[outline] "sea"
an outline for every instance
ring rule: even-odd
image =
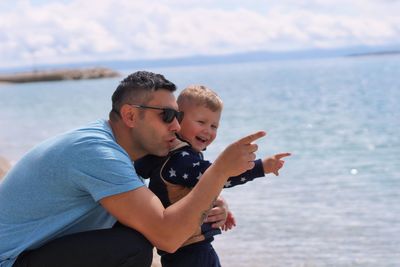
[[[206,85],[218,93],[225,103],[217,139],[205,152],[205,157],[212,161],[230,143],[250,133],[264,129],[268,135],[258,141],[257,157],[261,158],[283,152],[291,152],[278,176],[270,174],[243,185],[224,190],[222,194],[238,222],[235,228],[216,237],[213,243],[223,266],[233,267],[290,266],[302,267],[321,266],[369,266],[396,267],[400,264],[400,56],[383,56],[331,58],[293,61],[289,60],[230,64],[151,68],[146,70],[160,73],[177,85],[179,91],[191,84]],[[31,148],[45,139],[100,118],[107,118],[111,105],[111,96],[122,77],[107,79],[9,84],[0,84],[0,155],[14,164]],[[118,70],[125,76],[138,69]]]

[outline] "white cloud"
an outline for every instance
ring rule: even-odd
[[[398,15],[400,8],[400,1],[356,0],[352,1],[342,0],[332,1],[324,0],[246,1],[232,0],[210,1],[176,0],[152,2],[143,0],[129,1],[98,0],[94,1],[75,0],[58,2],[44,0],[32,2],[25,0],[11,3],[0,3],[0,68],[26,64],[33,60],[39,63],[55,63],[88,60],[162,58],[204,54],[216,54],[260,50],[276,51],[315,48],[331,48],[341,46],[397,44],[400,40],[400,19]]]

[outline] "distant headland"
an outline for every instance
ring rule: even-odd
[[[87,62],[76,62],[53,64],[36,64],[33,66],[3,67],[0,62],[0,82],[22,82],[45,81],[80,79],[92,79],[118,76],[114,70],[120,70],[127,71],[154,68],[195,66],[199,66],[221,64],[239,64],[251,62],[258,62],[284,60],[289,60],[293,61],[314,59],[363,57],[376,56],[400,56],[400,45],[393,45],[391,46],[358,46],[327,49],[317,48],[299,50],[277,51],[254,51],[231,53],[216,55],[197,55],[177,57],[153,59],[135,59],[99,60]],[[87,69],[91,66],[102,66],[107,68],[95,68]],[[59,71],[43,71],[51,68]],[[32,71],[32,68],[36,69],[41,71]]]
[[[13,83],[26,83],[31,82],[52,81],[69,80],[92,79],[104,78],[117,77],[121,74],[109,68],[97,67],[96,68],[72,69],[62,69],[48,70],[38,71],[22,72],[10,74],[4,74],[0,75],[0,82]]]
[[[376,52],[360,53],[356,53],[350,54],[347,56],[354,57],[373,56],[385,56],[396,55],[400,55],[400,50],[394,50],[392,51],[380,51]]]

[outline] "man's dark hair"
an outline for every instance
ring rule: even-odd
[[[116,118],[115,115],[120,115],[120,110],[123,105],[128,103],[135,104],[144,104],[151,99],[149,99],[149,94],[160,89],[167,90],[173,93],[176,89],[176,85],[168,80],[162,75],[146,71],[138,71],[131,74],[121,81],[112,96],[112,109],[110,113],[110,119]]]

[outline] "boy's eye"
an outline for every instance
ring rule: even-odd
[[[199,120],[198,123],[200,124],[204,124],[204,121]]]
[[[218,129],[218,126],[216,125],[211,125],[211,128],[216,129]]]

